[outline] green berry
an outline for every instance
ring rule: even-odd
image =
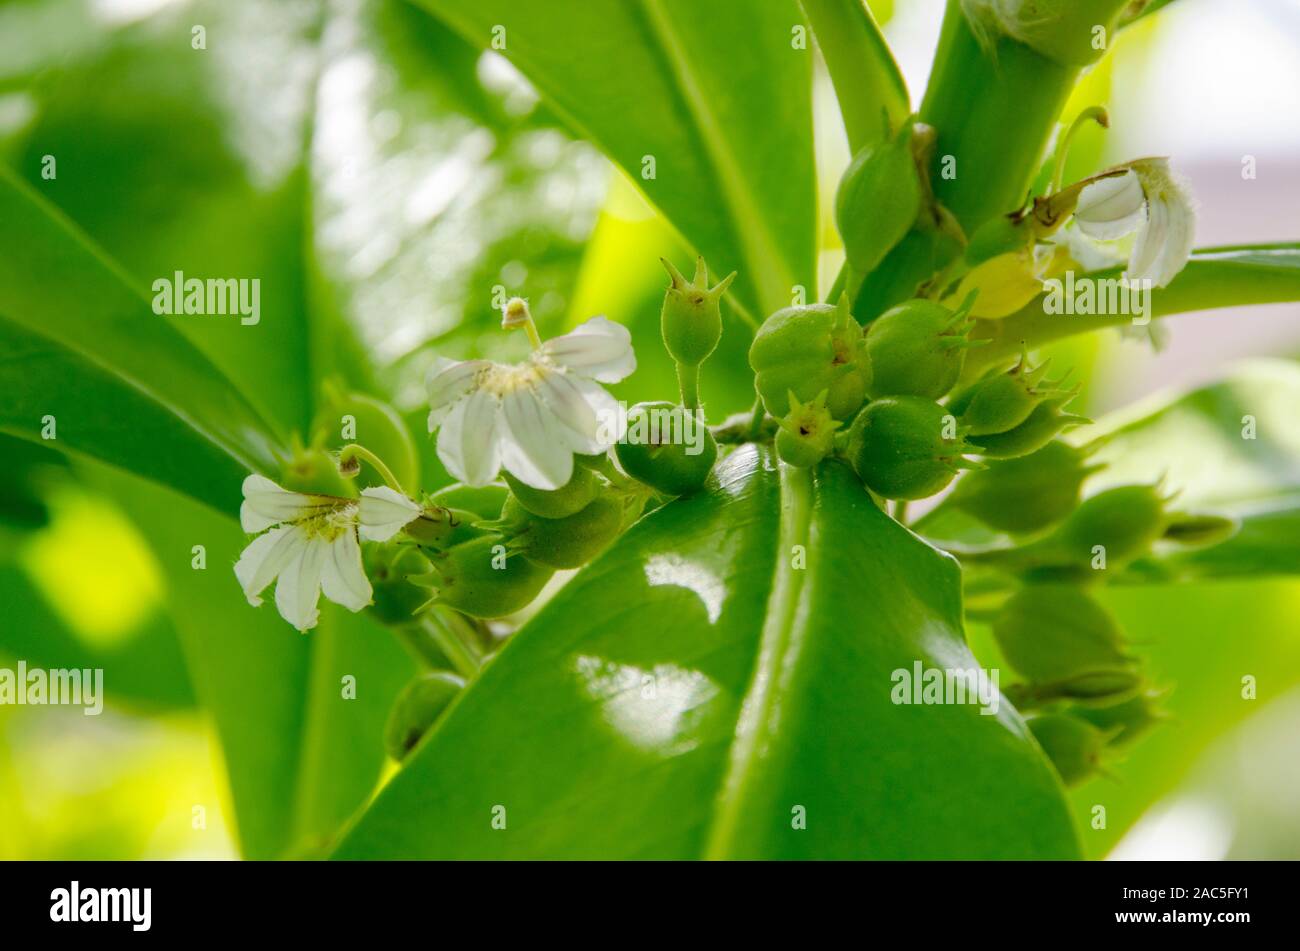
[[[1008,664],[1041,693],[1055,694],[1057,685],[1071,684],[1068,695],[1077,696],[1079,690],[1094,690],[1112,674],[1120,676],[1114,682],[1128,688],[1134,661],[1124,650],[1123,634],[1113,616],[1080,586],[1061,583],[1025,585],[1005,603],[992,625],[993,635]]]
[[[465,686],[463,679],[449,672],[430,672],[421,675],[406,685],[398,696],[389,714],[384,731],[385,748],[391,757],[400,762],[413,750],[420,740],[437,721]]]
[[[1027,455],[1041,449],[1066,428],[1091,422],[1085,417],[1062,412],[1062,408],[1071,401],[1078,392],[1076,388],[1061,395],[1044,400],[1034,407],[1024,422],[1005,432],[980,436],[979,441],[983,455],[990,458],[1013,458]]]
[[[600,489],[601,481],[588,467],[575,466],[570,481],[558,489],[549,491],[537,489],[521,482],[509,473],[505,473],[504,477],[514,499],[527,510],[536,515],[548,518],[561,518],[576,513],[590,503]]]
[[[707,269],[703,257],[698,257],[694,281],[689,281],[666,259],[660,258],[671,279],[661,310],[661,331],[666,349],[676,362],[692,367],[699,366],[714,351],[721,337],[722,325],[719,303],[722,295],[736,276],[734,271],[712,288],[708,287]]]
[[[947,486],[959,469],[973,466],[962,455],[974,449],[964,441],[963,433],[952,416],[942,407],[930,400],[910,395],[877,400],[869,404],[854,421],[849,433],[848,458],[858,475],[869,488],[888,499],[920,499],[935,494]]]
[[[873,398],[910,395],[936,400],[948,392],[957,381],[964,365],[966,351],[972,344],[968,336],[973,322],[962,307],[955,311],[933,301],[913,299],[888,310],[869,326],[865,339],[872,375],[868,390]]]
[[[845,421],[850,420],[863,403],[872,374],[865,350],[861,329],[850,313],[846,295],[837,306],[818,304],[785,308],[769,316],[756,335],[749,352],[749,363],[755,374],[755,384],[768,413],[779,418],[788,412],[791,391],[803,402],[813,401],[823,390],[827,392],[826,406],[833,418]]]
[[[853,157],[838,186],[835,205],[836,222],[845,246],[847,262],[856,275],[865,275],[873,271],[885,256],[911,229],[922,211],[925,191],[913,152],[913,123],[905,123],[893,138],[864,148]]]
[[[959,481],[946,503],[965,511],[993,529],[1018,534],[1037,532],[1059,522],[1078,507],[1083,481],[1104,466],[1087,464],[1087,451],[1055,440],[1033,454],[1011,459],[990,461],[986,469],[970,472]]]
[[[1148,552],[1153,544],[1164,534],[1170,518],[1165,509],[1168,499],[1162,496],[1156,486],[1130,485],[1108,489],[1085,500],[1081,505],[1044,544],[1046,548],[1058,550],[1068,564],[1090,564],[1099,545],[1104,551],[1108,567],[1125,564]]]
[[[507,500],[500,522],[510,548],[524,553],[530,560],[554,569],[571,569],[580,567],[590,561],[610,544],[623,528],[624,503],[620,494],[610,489],[603,492],[581,510],[562,518],[546,518],[531,513],[516,499]]]
[[[1007,432],[1025,422],[1037,406],[1046,401],[1071,395],[1057,383],[1043,383],[1048,363],[1033,367],[1029,367],[1027,351],[1015,366],[1004,372],[996,372],[989,374],[957,394],[948,403],[949,410],[959,415],[974,437]]]
[[[789,394],[790,413],[778,420],[779,428],[775,437],[775,446],[780,458],[790,465],[803,468],[813,467],[832,452],[835,432],[841,424],[833,419],[826,407],[827,391],[822,391],[814,401],[802,404],[793,393]]]
[[[692,494],[702,488],[717,459],[717,445],[701,414],[690,412],[681,406],[663,401],[638,403],[629,410],[624,440],[616,445],[616,454],[620,465],[629,476],[667,495],[679,496]]]
[[[432,603],[444,604],[478,618],[494,618],[506,616],[527,606],[537,595],[553,573],[553,569],[530,560],[521,553],[509,551],[500,534],[488,534],[439,552],[427,552],[432,567],[430,573],[420,579],[423,585],[437,589]]]
[[[1103,732],[1088,722],[1066,714],[1056,713],[1043,713],[1026,717],[1026,723],[1035,738],[1053,764],[1066,786],[1077,785],[1098,772],[1106,737]]]

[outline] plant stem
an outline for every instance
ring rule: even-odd
[[[698,381],[699,375],[699,367],[678,362],[676,367],[682,404],[685,408],[694,411],[699,405]]]

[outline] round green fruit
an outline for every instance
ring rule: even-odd
[[[848,459],[865,484],[878,494],[890,499],[922,499],[937,493],[949,484],[959,469],[971,466],[962,456],[971,449],[950,413],[933,401],[911,395],[877,400],[869,404],[856,418],[849,432]]]
[[[624,440],[616,445],[616,453],[620,466],[630,476],[664,494],[675,496],[689,495],[702,488],[717,459],[717,445],[701,414],[693,413],[681,406],[663,401],[637,403],[629,412]]]
[[[845,421],[850,420],[863,403],[872,374],[860,328],[848,311],[847,297],[837,306],[823,304],[789,307],[772,314],[760,328],[750,348],[749,363],[755,374],[755,384],[768,413],[779,419],[790,411],[789,397],[792,392],[802,402],[811,402],[823,391],[827,392],[826,407],[834,419]]]

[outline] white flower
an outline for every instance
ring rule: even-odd
[[[1136,231],[1127,271],[1129,280],[1150,280],[1158,288],[1167,285],[1182,269],[1191,253],[1195,226],[1195,211],[1189,192],[1172,174],[1165,159],[1142,159],[1129,164],[1122,174],[1100,177],[1083,188],[1074,211],[1075,222],[1083,233],[1097,240],[1112,240]]]
[[[322,590],[327,598],[355,612],[370,603],[373,591],[363,569],[359,539],[387,541],[420,513],[418,504],[387,486],[363,489],[360,500],[299,493],[284,489],[267,478],[254,474],[244,479],[240,522],[246,533],[264,532],[245,548],[234,569],[250,605],[261,605],[261,593],[275,580],[275,602],[282,617],[301,632],[314,627],[318,619],[318,601]]]
[[[598,383],[616,383],[631,374],[637,367],[628,329],[600,315],[585,322],[570,333],[542,343],[527,360],[514,366],[481,360],[456,363],[445,360],[434,366],[428,380],[430,433],[440,428],[436,450],[441,461],[456,478],[473,486],[493,482],[502,468],[532,487],[550,491],[566,485],[573,473],[573,454],[602,454],[620,438],[624,422],[619,405]]]

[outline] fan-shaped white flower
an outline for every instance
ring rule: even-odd
[[[474,486],[492,482],[503,469],[531,487],[550,491],[566,485],[573,473],[573,454],[601,454],[619,440],[625,423],[619,404],[598,384],[618,382],[635,371],[636,361],[627,328],[598,315],[569,333],[539,344],[524,362],[512,365],[480,360],[463,362],[439,361],[428,377],[429,431],[439,430],[437,445],[438,458],[457,479]]]
[[[1126,272],[1130,281],[1149,280],[1157,287],[1164,287],[1182,270],[1191,253],[1195,226],[1194,206],[1188,190],[1173,176],[1165,159],[1143,159],[1128,164],[1123,174],[1099,177],[1081,190],[1074,211],[1075,224],[1085,235],[1098,240],[1112,240],[1137,231]]]
[[[358,500],[288,491],[263,476],[253,474],[244,479],[240,523],[247,533],[263,532],[245,548],[234,569],[250,605],[261,605],[261,593],[275,580],[275,602],[282,617],[301,632],[317,625],[319,594],[355,612],[370,603],[373,591],[363,569],[359,539],[386,541],[421,513],[417,503],[387,486],[364,489]]]

